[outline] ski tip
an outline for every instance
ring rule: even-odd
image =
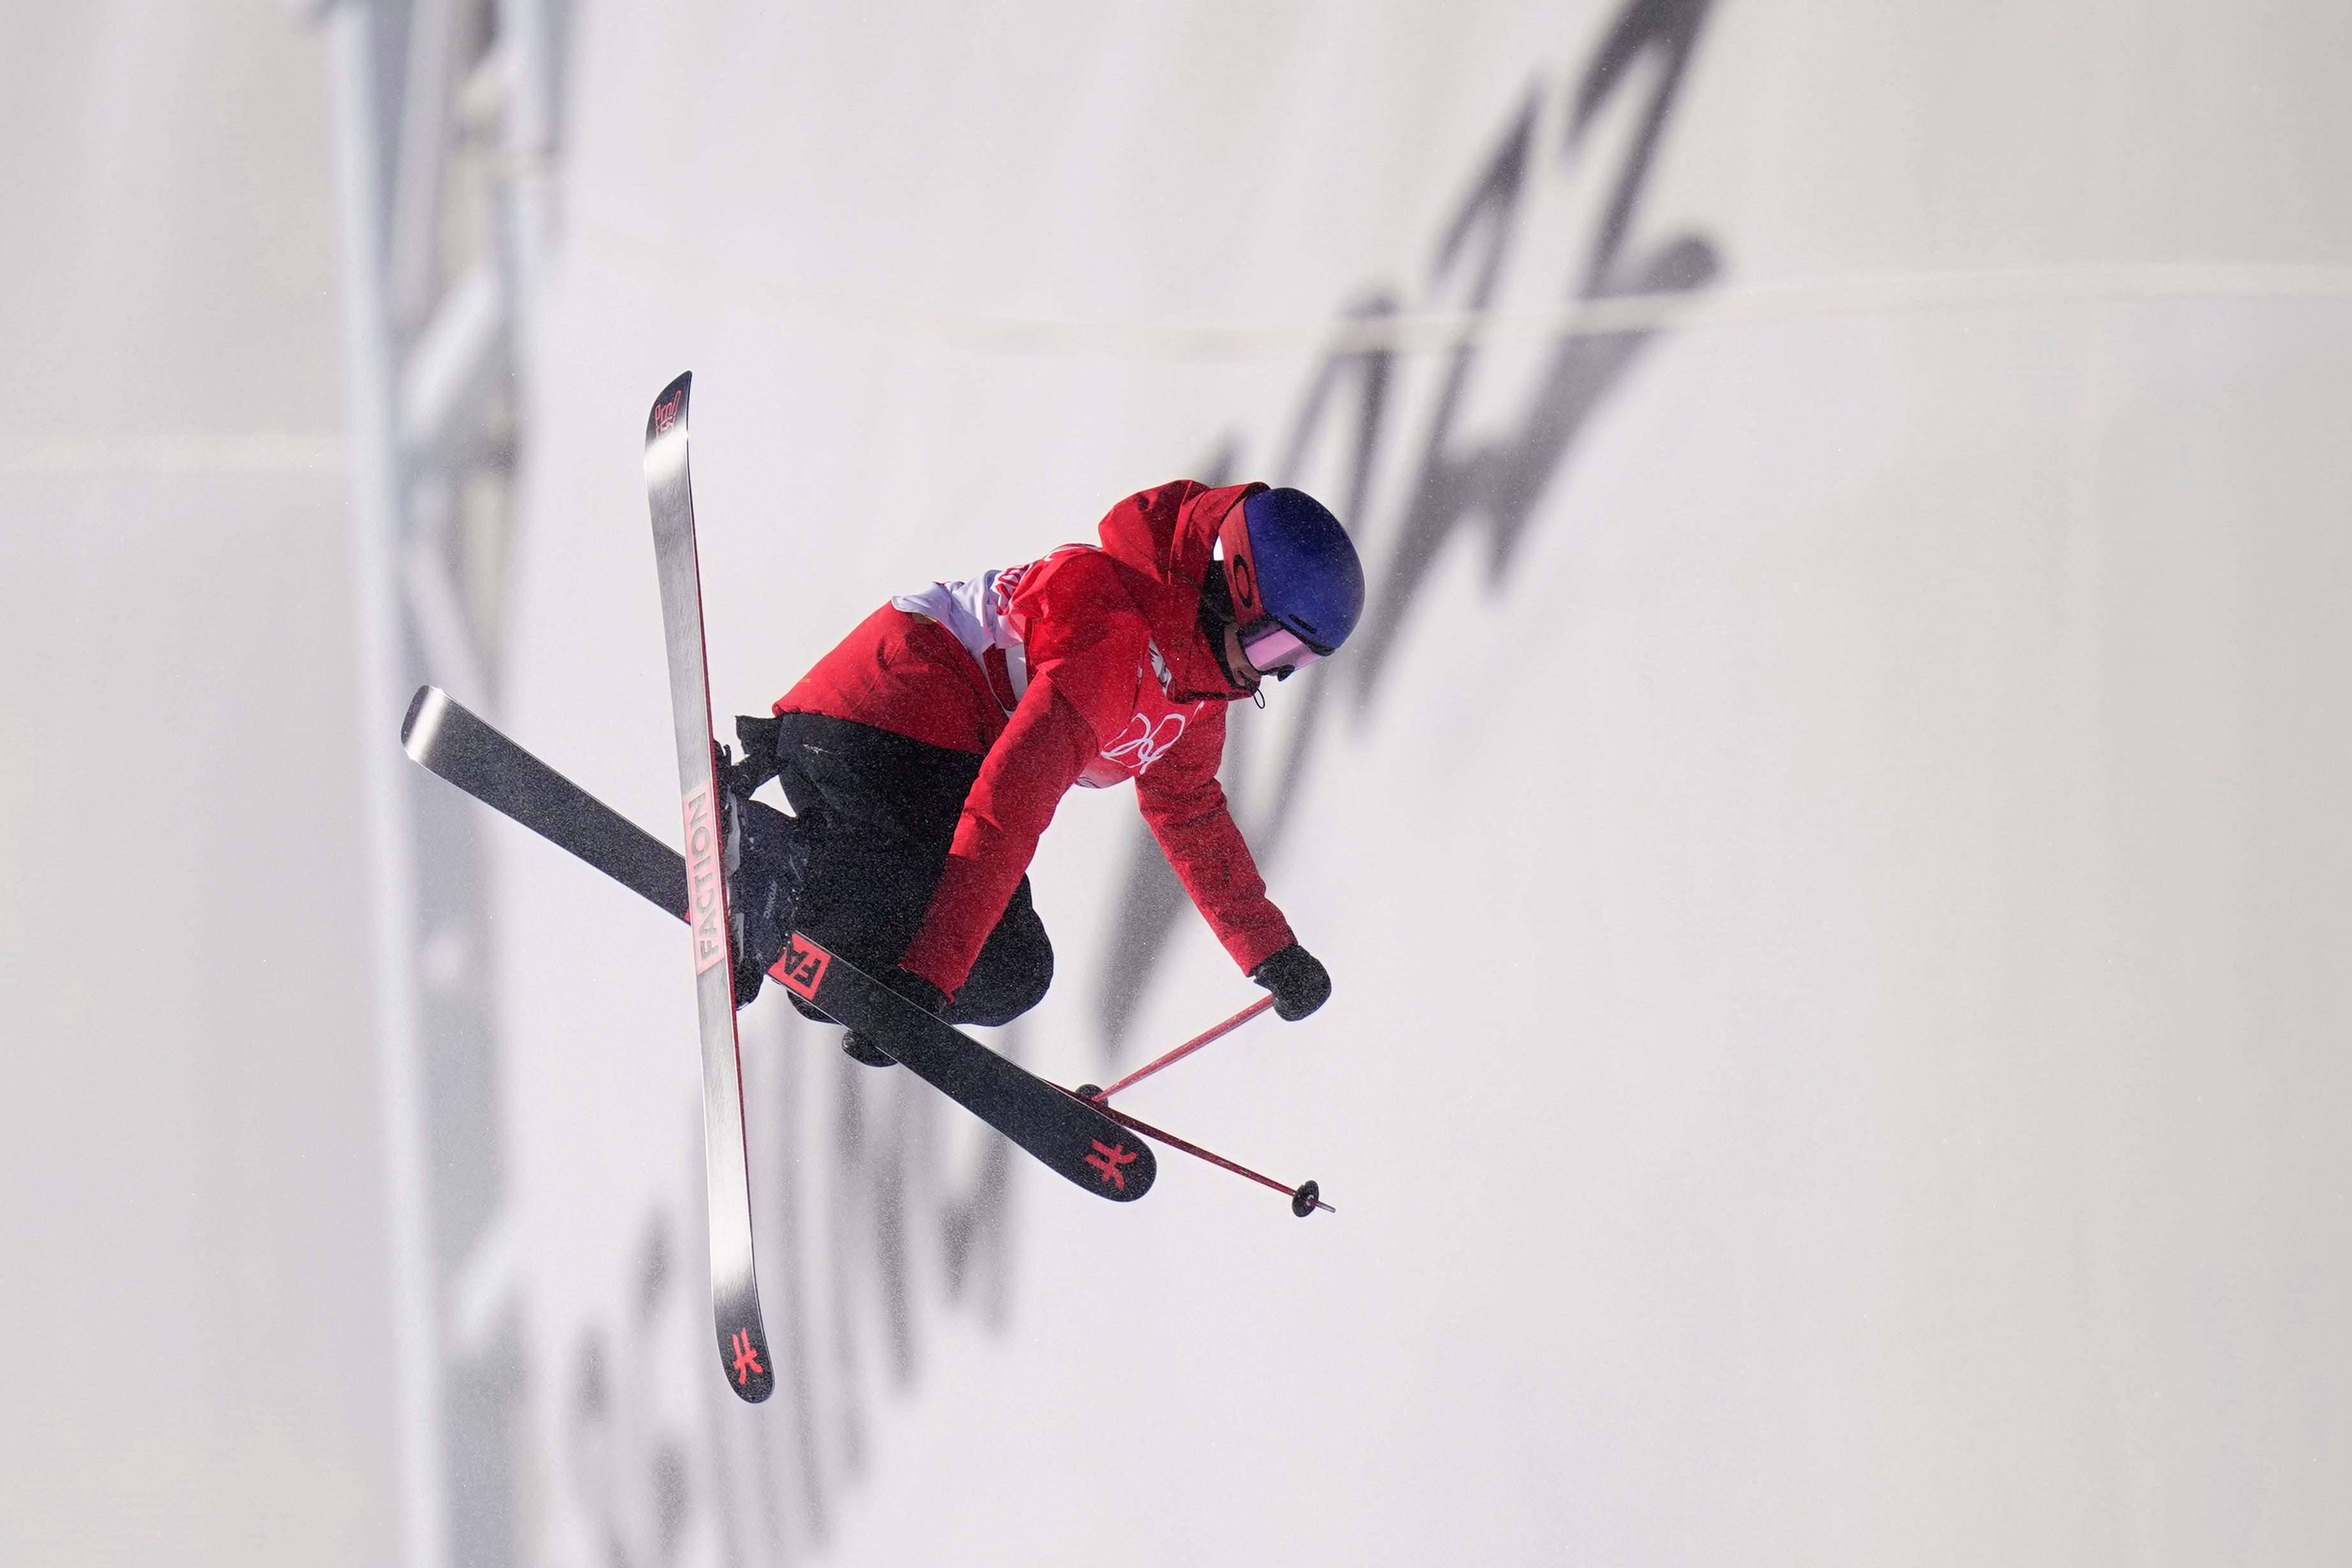
[[[421,762],[431,748],[435,735],[449,702],[446,693],[428,684],[420,687],[414,696],[404,719],[401,730],[401,741],[404,750],[415,760]]]
[[[690,371],[679,374],[656,396],[648,416],[645,439],[648,446],[675,427],[684,426],[687,417],[692,377]]]
[[[1066,1173],[1097,1195],[1120,1204],[1138,1201],[1150,1191],[1157,1177],[1156,1156],[1139,1136],[1129,1149],[1128,1139],[1120,1138],[1106,1142],[1097,1138],[1083,1161],[1087,1179],[1075,1172]]]
[[[719,1322],[720,1365],[731,1389],[744,1403],[756,1404],[765,1401],[774,1390],[774,1371],[763,1328],[755,1316],[737,1324]]]

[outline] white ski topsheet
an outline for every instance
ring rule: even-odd
[[[705,632],[688,449],[691,374],[676,375],[654,400],[646,426],[644,468],[652,526],[657,591],[662,604],[674,759],[679,779],[690,953],[695,979],[704,1120],[708,1255],[716,1338],[722,1374],[740,1397],[755,1404],[768,1397],[775,1369],[763,1325],[756,1268],[740,1044],[729,946],[724,858],[715,767]]]
[[[1308,1023],[1259,1022],[1134,1093],[1135,1112],[1293,1181],[1313,1175],[1343,1213],[1297,1222],[1276,1196],[1171,1156],[1150,1203],[1120,1211],[1020,1171],[998,1202],[982,1140],[904,1077],[852,1068],[772,998],[742,1021],[777,1397],[738,1411],[713,1380],[699,1292],[698,1129],[689,1055],[642,1047],[691,1027],[675,927],[516,834],[499,837],[513,1184],[542,1561],[655,1547],[666,1454],[683,1466],[688,1561],[1261,1563],[2306,1560],[2352,1525],[2341,1489],[2352,1278],[2340,1209],[2352,1002],[2340,977],[2343,762],[2342,393],[2352,348],[2341,305],[2253,297],[2267,265],[2352,259],[2345,99],[2313,74],[2330,53],[2289,7],[1895,6],[1712,7],[1633,205],[1621,276],[1695,240],[1716,263],[1684,331],[1647,344],[1537,479],[1506,555],[1483,513],[1438,542],[1370,690],[1364,639],[1328,666],[1315,752],[1268,877],[1338,992]],[[1083,538],[1111,500],[1184,472],[1297,479],[1339,505],[1366,544],[1376,617],[1393,596],[1428,452],[1536,451],[1546,437],[1547,317],[1584,279],[1661,71],[1643,55],[1569,148],[1576,93],[1620,7],[1027,8],[1002,29],[940,12],[864,32],[812,14],[583,9],[562,276],[534,310],[530,523],[516,569],[509,717],[648,826],[676,811],[633,447],[647,390],[692,363],[706,606],[719,710],[757,712],[888,595]],[[1012,1046],[1047,1077],[1097,1079],[1108,932],[1138,830],[1127,791],[1066,803],[1034,872],[1061,974]],[[1352,380],[1296,468],[1283,468],[1328,321],[1380,291],[1416,316],[1461,310],[1494,234],[1508,237],[1475,359],[1418,350],[1391,366],[1364,504],[1346,486]],[[1228,1013],[1252,994],[1187,913],[1135,1019],[1128,1066]],[[1302,679],[1247,718],[1236,801],[1261,832],[1281,745],[1315,703]],[[1524,111],[1532,113],[1517,206],[1484,206],[1449,271],[1436,263]]]

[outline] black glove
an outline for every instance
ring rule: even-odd
[[[885,984],[895,993],[936,1017],[944,1017],[949,1008],[949,997],[929,980],[902,967],[894,966],[883,978]]]
[[[773,717],[738,716],[734,724],[744,758],[720,775],[731,788],[749,795],[780,773],[775,756],[777,732],[781,721]]]
[[[1330,996],[1331,980],[1324,965],[1296,942],[1271,955],[1247,975],[1250,980],[1274,993],[1276,1013],[1286,1021],[1296,1021],[1314,1012]]]

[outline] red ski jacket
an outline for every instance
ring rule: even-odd
[[[1199,605],[1218,529],[1229,510],[1262,484],[1215,489],[1183,480],[1134,495],[1114,506],[1099,524],[1100,547],[1069,544],[1036,562],[898,598],[870,616],[774,705],[774,712],[805,711],[861,722],[936,746],[985,754],[924,923],[899,962],[950,995],[961,984],[1028,866],[1063,794],[1075,784],[1101,788],[1134,777],[1139,810],[1190,895],[1231,955],[1246,973],[1296,939],[1265,889],[1217,780],[1232,689],[1199,626]]]

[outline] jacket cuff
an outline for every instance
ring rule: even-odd
[[[1234,932],[1223,944],[1245,976],[1274,954],[1298,941],[1286,921],[1278,919],[1274,927]]]
[[[931,926],[927,923],[910,943],[898,966],[930,983],[944,995],[951,998],[968,976],[970,962],[959,966],[946,944],[934,938]]]

